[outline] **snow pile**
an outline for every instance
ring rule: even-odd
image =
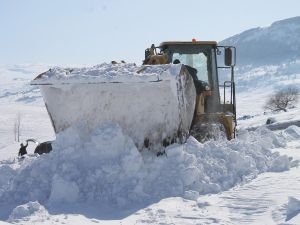
[[[281,138],[265,128],[251,133],[246,131],[235,140],[229,142],[225,141],[211,142],[204,144],[199,143],[191,136],[185,145],[174,144],[168,147],[165,155],[158,157],[146,150],[140,153],[130,138],[124,134],[118,125],[106,124],[91,131],[79,125],[68,129],[59,134],[50,154],[41,156],[33,161],[25,161],[26,165],[20,168],[17,176],[11,177],[12,180],[8,186],[0,186],[0,201],[20,204],[37,200],[42,203],[77,202],[93,202],[97,201],[108,206],[126,207],[131,203],[147,203],[171,196],[183,196],[190,199],[196,199],[200,194],[209,193],[214,193],[225,190],[246,179],[254,177],[259,173],[273,170],[283,165],[273,165],[274,160],[278,160],[280,156],[271,152],[270,147],[281,146],[285,144]],[[288,170],[290,162],[281,160],[280,163],[284,163],[284,168]]]
[[[297,216],[300,212],[300,200],[297,199],[293,197],[289,197],[288,201],[287,210],[286,221],[288,221],[292,219],[293,217]]]
[[[281,133],[283,137],[284,137],[288,140],[300,140],[300,128],[297,126],[293,125],[291,126],[286,129]]]
[[[8,222],[14,223],[12,222],[18,222],[19,220],[23,220],[27,217],[33,216],[33,215],[37,214],[39,215],[39,219],[44,218],[46,218],[45,219],[49,217],[49,215],[46,209],[41,205],[37,202],[36,201],[34,202],[29,202],[26,204],[18,206],[13,210],[8,219]]]
[[[135,186],[135,177],[139,168],[142,163],[142,158],[131,139],[123,135],[122,131],[118,126],[110,125],[105,125],[92,131],[92,136],[90,136],[88,131],[83,126],[69,129],[57,136],[57,142],[53,145],[54,150],[50,154],[41,156],[33,162],[25,161],[28,165],[24,166],[19,172],[18,176],[14,177],[9,189],[0,197],[3,201],[20,202],[24,203],[33,200],[38,200],[42,202],[49,200],[52,202],[62,201],[73,202],[78,200],[89,201],[100,200],[107,201],[114,196],[121,196],[123,192],[127,195],[131,187]]]
[[[52,68],[39,76],[39,78],[32,81],[31,84],[42,84],[77,83],[89,83],[112,82],[133,82],[156,81],[160,80],[166,77],[171,78],[173,74],[178,75],[182,65],[181,64],[175,65],[171,64],[163,65],[141,66],[137,66],[133,63],[129,63],[113,64],[103,63],[92,67],[72,68],[66,68],[56,67]]]

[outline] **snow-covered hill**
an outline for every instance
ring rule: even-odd
[[[236,46],[237,52],[237,63],[235,73],[235,77],[237,93],[237,110],[238,118],[243,118],[238,121],[239,127],[244,127],[264,124],[268,117],[273,116],[268,113],[264,113],[263,107],[268,98],[277,91],[291,86],[300,89],[300,38],[300,16],[288,19],[278,21],[267,27],[259,28],[254,28],[223,40],[220,44],[227,45],[231,45]],[[280,113],[276,115],[282,122],[282,116],[285,120],[299,120],[298,109],[294,109],[284,115]],[[223,75],[228,79],[229,74]],[[296,106],[299,108],[300,104]]]
[[[265,65],[257,67],[237,67],[236,74],[236,86],[238,92],[251,91],[259,89],[265,89],[266,91],[271,90],[271,91],[276,90],[283,89],[289,86],[299,87],[300,83],[300,60],[294,61],[273,65]]]
[[[271,93],[275,90],[283,89],[287,86],[300,86],[300,39],[298,38],[300,35],[300,16],[288,19],[278,21],[267,27],[262,27],[254,28],[233,36],[221,41],[221,44],[226,45],[232,45],[236,47],[237,51],[236,83],[237,91],[240,93],[245,91],[249,92],[254,90],[261,89]]]
[[[280,64],[293,61],[300,59],[300,17],[295,17],[275,22],[270,26],[261,28],[261,27],[251,29],[224,40],[221,44],[227,44],[232,45],[237,47],[238,51],[238,64],[241,66],[250,65],[255,66],[259,66],[273,64]]]

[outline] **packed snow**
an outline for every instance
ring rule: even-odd
[[[84,83],[90,83],[113,82],[141,82],[158,81],[162,79],[171,79],[178,75],[181,68],[180,64],[176,65],[170,64],[165,65],[147,66],[138,66],[133,63],[122,63],[118,64],[105,63],[90,67],[74,68],[70,68],[54,67],[43,73],[36,79],[31,82],[31,84],[49,84]]]

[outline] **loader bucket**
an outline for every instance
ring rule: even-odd
[[[58,133],[75,124],[80,123],[85,125],[88,129],[92,129],[104,123],[116,123],[120,125],[125,133],[132,138],[139,149],[143,148],[146,142],[153,144],[160,144],[166,141],[188,133],[192,122],[195,106],[196,92],[192,78],[184,66],[180,64],[156,65],[138,67],[134,64],[103,64],[89,68],[73,69],[54,68],[40,75],[31,82],[32,85],[38,85],[41,90],[45,104],[52,122],[55,132]]]

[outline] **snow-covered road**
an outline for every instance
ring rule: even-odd
[[[208,205],[203,208],[207,210],[208,216],[221,215],[225,215],[234,224],[277,224],[284,223],[286,218],[288,198],[293,197],[300,199],[300,193],[299,189],[300,179],[300,168],[298,167],[279,173],[265,173],[260,175],[252,181],[246,184],[238,186],[228,191],[223,192],[217,195],[203,196],[198,199],[201,204]],[[299,140],[288,143],[287,148],[281,149],[276,149],[285,154],[291,155],[296,159],[300,160],[300,143]],[[300,217],[299,215],[295,218],[293,218],[287,223],[292,224],[300,224]]]

